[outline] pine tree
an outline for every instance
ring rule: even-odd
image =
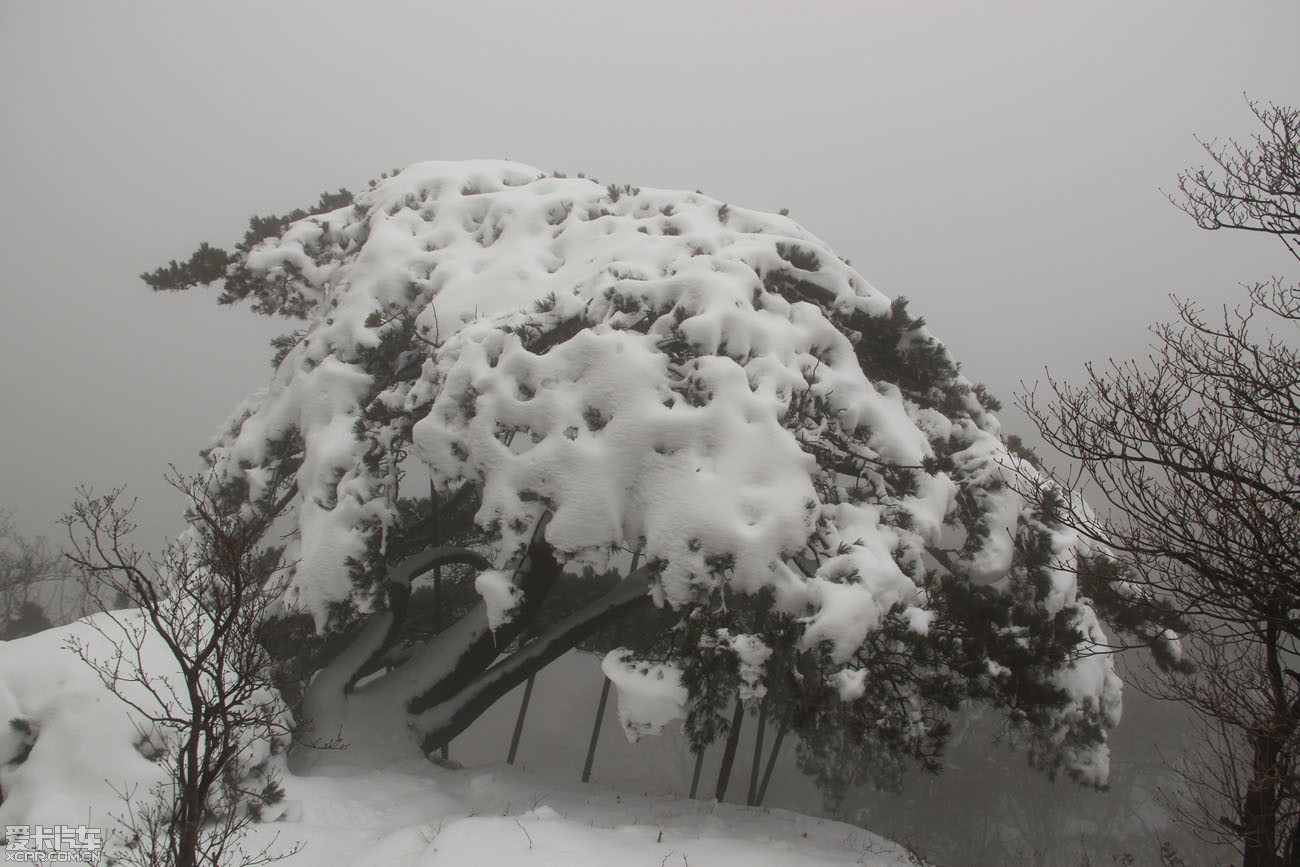
[[[497,699],[563,652],[583,644],[643,661],[639,673],[679,673],[688,734],[697,748],[727,733],[736,701],[762,707],[775,728],[799,735],[804,765],[835,793],[907,756],[938,769],[953,709],[969,699],[1004,708],[1037,765],[1097,786],[1105,782],[1105,733],[1119,717],[1119,686],[1093,604],[1075,579],[1078,557],[1102,557],[1016,494],[1008,479],[1034,469],[1007,449],[986,399],[902,299],[888,300],[792,219],[729,206],[703,196],[563,179],[512,163],[422,164],[288,218],[257,218],[232,254],[208,247],[145,278],[155,289],[217,285],[222,303],[248,298],[258,312],[302,317],[303,327],[277,342],[277,371],[271,389],[245,403],[203,455],[226,501],[289,538],[284,651],[318,734],[341,732],[355,750],[431,752],[444,745]],[[883,757],[875,768],[846,760],[861,754]],[[628,636],[629,622],[653,627]]]

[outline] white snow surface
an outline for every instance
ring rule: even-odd
[[[883,867],[913,863],[903,848],[855,827],[777,809],[751,809],[713,802],[636,795],[536,776],[504,766],[452,770],[418,762],[383,768],[348,766],[346,750],[319,764],[311,776],[282,775],[286,798],[250,829],[249,850],[271,842],[272,851],[284,852],[301,843],[302,850],[279,863],[289,867],[605,867],[609,865],[708,865],[712,867]],[[93,644],[102,641],[84,622],[0,644],[0,714],[29,721],[39,733],[27,759],[17,762],[18,733],[6,725],[0,735],[1,825],[87,825],[104,829],[112,845],[122,837],[117,819],[126,810],[118,791],[146,792],[161,773],[136,747],[139,720],[135,712],[105,689],[92,670],[65,645],[74,634]],[[146,643],[146,667],[157,674],[169,670],[165,651],[151,640]]]

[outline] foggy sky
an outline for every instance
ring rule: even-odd
[[[141,545],[151,548],[179,529],[179,499],[160,482],[169,461],[187,470],[236,402],[270,378],[268,338],[293,326],[214,304],[211,295],[153,296],[136,275],[190,253],[200,241],[233,246],[251,216],[309,206],[323,189],[359,188],[382,172],[420,160],[501,157],[610,182],[701,191],[738,206],[790,212],[888,295],[905,294],[974,379],[1008,403],[1021,382],[1052,373],[1076,380],[1084,362],[1145,353],[1148,323],[1172,317],[1171,292],[1217,305],[1244,298],[1238,284],[1289,271],[1282,249],[1261,238],[1202,232],[1163,198],[1179,170],[1205,161],[1192,134],[1223,137],[1254,132],[1245,97],[1300,104],[1300,6],[1292,2],[794,3],[82,3],[0,0],[0,508],[14,510],[24,531],[60,537],[55,522],[82,483],[102,491],[122,483],[140,499]],[[1025,421],[1008,408],[1003,426],[1024,433]]]

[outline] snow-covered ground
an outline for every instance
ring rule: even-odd
[[[286,798],[267,815],[275,820],[251,827],[250,849],[274,840],[272,850],[302,849],[280,863],[290,867],[344,867],[380,865],[395,867],[512,867],[632,865],[698,867],[865,865],[872,867],[915,863],[904,849],[857,827],[779,809],[749,808],[664,794],[633,794],[493,763],[456,769],[424,764],[379,769],[353,766],[344,750],[327,753],[310,776],[282,775]],[[159,770],[136,749],[140,738],[130,710],[100,683],[93,671],[66,646],[76,636],[103,655],[109,647],[84,621],[0,645],[0,716],[25,723],[0,728],[0,784],[3,788],[0,825],[86,825],[112,833],[125,806],[117,792],[146,792]],[[583,750],[592,717],[585,707],[574,710],[568,733],[541,724],[525,732],[534,752]],[[615,758],[626,773],[627,746],[606,735],[599,758]],[[167,671],[165,657],[146,644],[146,658],[153,672]],[[571,661],[569,673],[591,674],[595,660]],[[474,744],[457,742],[457,754],[471,761]],[[495,715],[512,717],[516,705],[508,699]],[[662,752],[653,748],[638,752],[644,761]],[[484,723],[497,732],[501,721]],[[34,743],[21,729],[35,731]]]
[[[289,777],[286,782],[289,821],[258,827],[259,836],[279,829],[282,841],[301,840],[307,845],[285,865],[332,867],[386,865],[406,867],[606,867],[612,865],[723,867],[893,865],[913,863],[905,851],[886,840],[849,825],[777,809],[746,808],[709,801],[638,795],[535,775],[502,765],[451,771],[433,766],[369,771],[328,765],[310,777]]]

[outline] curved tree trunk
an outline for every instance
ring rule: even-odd
[[[575,647],[582,641],[636,608],[651,605],[648,594],[650,569],[643,567],[620,581],[616,586],[600,598],[556,624],[509,656],[482,672],[460,692],[418,715],[413,722],[421,737],[422,750],[427,754],[458,735],[493,704],[529,676]]]
[[[640,605],[649,605],[650,570],[643,567],[623,578],[612,577],[613,585],[605,594],[502,657],[502,648],[510,647],[533,622],[562,569],[546,544],[535,544],[515,575],[522,596],[511,621],[491,631],[482,601],[395,668],[358,685],[359,673],[374,666],[400,627],[400,610],[375,614],[349,647],[316,676],[307,691],[303,706],[308,718],[295,757],[295,768],[306,770],[314,763],[311,741],[338,742],[353,753],[381,762],[425,756],[445,746],[505,694],[592,634]]]

